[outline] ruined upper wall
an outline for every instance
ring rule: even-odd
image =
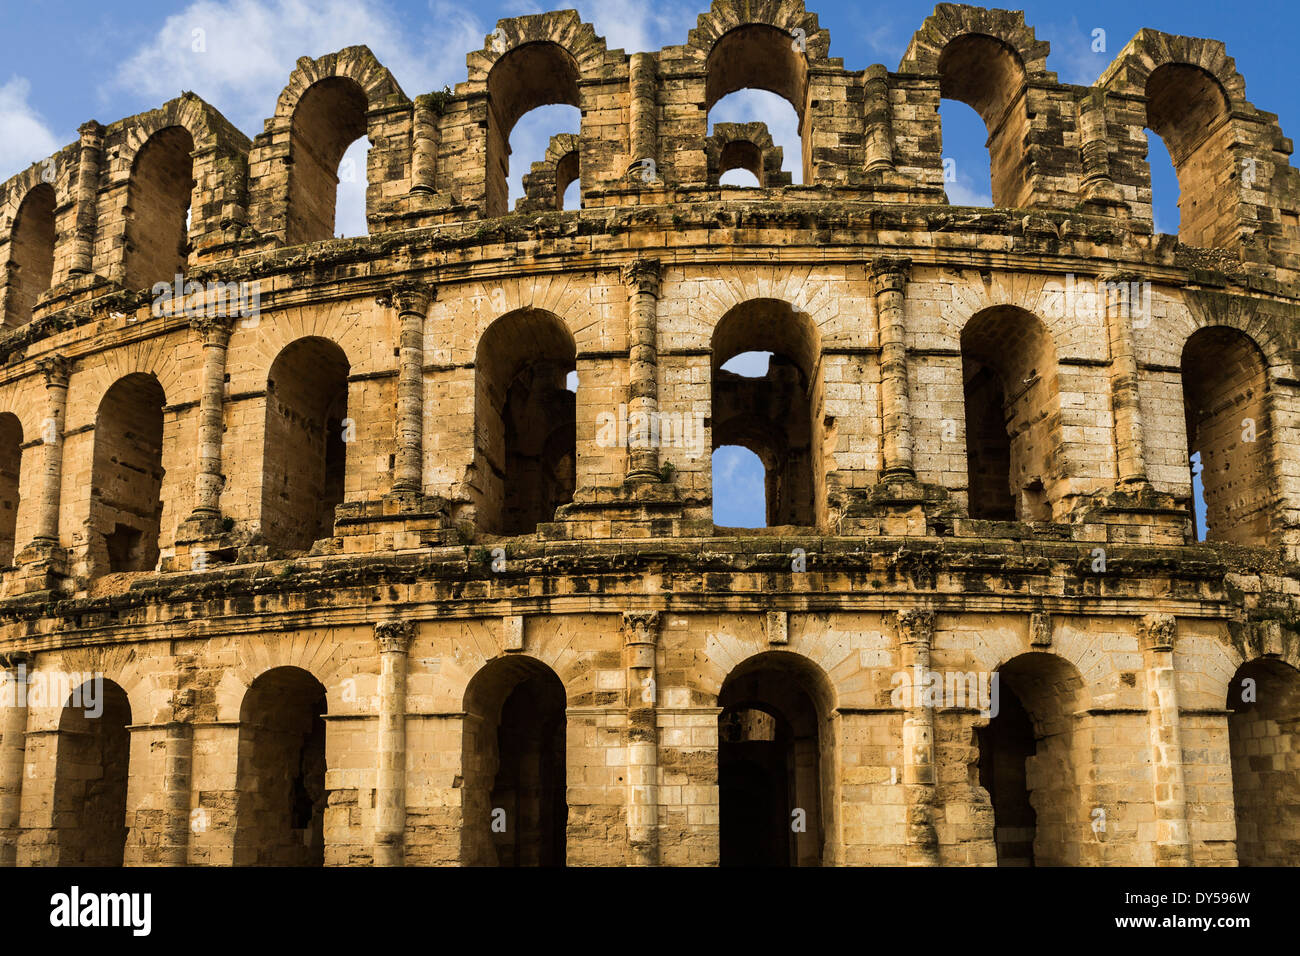
[[[763,187],[843,202],[945,206],[940,99],[953,98],[971,104],[988,126],[994,203],[1007,209],[1063,213],[1106,220],[1125,243],[1150,243],[1153,223],[1146,128],[1166,139],[1181,182],[1182,244],[1254,266],[1286,284],[1300,261],[1300,179],[1275,116],[1252,107],[1233,62],[1219,42],[1141,30],[1091,88],[1062,84],[1048,68],[1049,50],[1020,13],[941,3],[916,32],[896,72],[879,65],[852,71],[830,55],[830,35],[799,0],[716,0],[682,44],[648,54],[612,50],[573,10],[506,19],[467,60],[467,79],[451,89],[410,98],[365,46],[298,62],[263,131],[252,143],[193,93],[105,128],[89,121],[79,140],[0,185],[0,312],[8,329],[65,309],[103,285],[137,292],[192,266],[211,266],[239,256],[333,239],[338,164],[351,141],[367,136],[367,215],[371,236],[505,215],[510,132],[522,114],[545,104],[569,104],[582,110],[575,150],[584,209],[755,198],[718,186],[719,162],[757,156]],[[771,167],[774,154],[764,130],[708,136],[708,111],[721,97],[745,87],[768,90],[789,100],[800,120],[803,186],[789,186]],[[559,199],[528,195],[518,211],[555,209]],[[542,165],[533,192],[557,175]],[[187,232],[175,224],[191,208]]]

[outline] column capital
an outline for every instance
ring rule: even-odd
[[[106,132],[106,128],[101,124],[94,120],[90,120],[78,127],[78,131],[82,144],[88,144],[99,145],[99,141],[103,138]]]
[[[887,291],[903,291],[909,278],[912,262],[911,258],[896,256],[879,256],[872,259],[868,271],[873,284],[873,291],[876,296]]]
[[[223,348],[228,344],[233,328],[236,316],[226,315],[195,315],[190,318],[189,323],[190,327],[200,335],[204,345],[215,345]]]
[[[1172,651],[1176,632],[1176,619],[1172,614],[1147,614],[1139,618],[1137,631],[1140,648],[1145,651]]]
[[[933,639],[935,620],[935,612],[925,609],[908,609],[897,612],[896,623],[898,639],[900,644],[914,644],[919,643],[930,644]]]
[[[623,266],[621,270],[622,281],[628,288],[630,292],[648,294],[656,298],[659,296],[662,270],[660,260],[656,258],[638,258]]]
[[[429,282],[416,280],[403,280],[392,284],[386,292],[376,298],[381,305],[393,308],[400,314],[413,314],[424,316],[432,303],[436,300],[436,286]]]
[[[625,644],[656,644],[661,614],[657,611],[632,611],[623,613],[623,627]]]
[[[67,387],[71,369],[71,361],[64,356],[56,354],[51,354],[38,359],[36,365],[44,377],[47,386],[62,387]]]
[[[376,639],[380,646],[381,653],[393,653],[406,654],[415,631],[415,623],[408,621],[387,621],[374,624]]]

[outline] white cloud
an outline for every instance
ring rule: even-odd
[[[994,203],[991,195],[980,190],[972,188],[958,181],[944,184],[951,204],[956,206],[993,207]]]
[[[66,144],[58,139],[29,102],[31,83],[23,77],[14,76],[0,87],[0,181],[4,180],[52,154]]]
[[[199,0],[166,20],[152,40],[123,62],[115,84],[159,104],[189,89],[198,94],[250,135],[260,132],[299,57],[316,57],[353,45],[366,45],[393,74],[409,97],[465,80],[465,54],[481,47],[487,30],[464,5],[442,0],[431,0],[429,17],[423,24],[396,15],[380,0]]]

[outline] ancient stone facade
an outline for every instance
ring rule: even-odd
[[[262,132],[251,142],[193,94],[103,127],[0,186],[0,559],[0,831],[7,864],[252,864],[1235,864],[1300,862],[1300,301],[1300,180],[1275,117],[1254,108],[1222,43],[1142,30],[1092,88],[1060,84],[1022,14],[943,4],[923,23],[898,68],[847,69],[800,0],[716,0],[681,46],[631,55],[612,49],[571,11],[502,20],[455,89],[410,98],[364,47],[299,61]],[[946,199],[938,107],[944,96],[970,103],[987,121],[995,209],[953,208]],[[707,109],[728,93],[757,86],[787,98],[801,120],[803,185],[786,184],[761,125],[707,130]],[[767,527],[747,532],[713,525],[710,453],[722,444],[751,447],[767,468]],[[510,130],[523,113],[552,102],[581,108],[581,134],[555,140],[514,213],[507,209]],[[334,240],[336,169],[349,142],[368,136],[367,238]],[[1181,182],[1182,235],[1154,235],[1146,129],[1167,141]],[[1190,455],[1202,463],[1209,540],[1196,540]],[[774,354],[765,377],[734,376],[722,364],[752,350]],[[723,170],[754,170],[759,188],[719,186]],[[557,208],[576,175],[582,208]]]

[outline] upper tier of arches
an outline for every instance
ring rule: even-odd
[[[708,107],[739,89],[765,90],[788,101],[798,119],[803,186],[789,188],[774,169],[759,177],[761,188],[834,189],[837,199],[945,205],[943,138],[937,110],[943,98],[966,102],[986,124],[994,205],[1110,216],[1135,235],[1153,232],[1148,130],[1166,141],[1180,182],[1181,242],[1293,269],[1300,250],[1300,180],[1276,118],[1247,102],[1244,81],[1220,42],[1141,30],[1091,88],[1063,84],[1047,69],[1048,47],[1015,12],[941,3],[917,31],[897,69],[852,70],[830,55],[830,35],[799,0],[779,4],[716,0],[682,44],[648,54],[613,50],[572,10],[502,20],[481,50],[468,54],[466,79],[453,89],[411,98],[365,46],[299,60],[262,131],[251,142],[210,105],[188,93],[158,109],[107,125],[84,124],[79,140],[0,185],[0,314],[9,329],[67,305],[66,290],[100,280],[137,293],[186,270],[243,255],[329,240],[336,234],[334,199],[344,150],[365,138],[366,226],[372,235],[509,213],[510,132],[525,112],[558,103],[581,110],[580,128],[565,153],[565,176],[578,179],[583,208],[719,198],[719,144],[708,134]],[[731,166],[773,152],[759,123],[750,137],[734,125],[726,133]],[[516,211],[554,209],[562,203],[528,198]],[[682,101],[699,103],[698,112],[674,107]]]

